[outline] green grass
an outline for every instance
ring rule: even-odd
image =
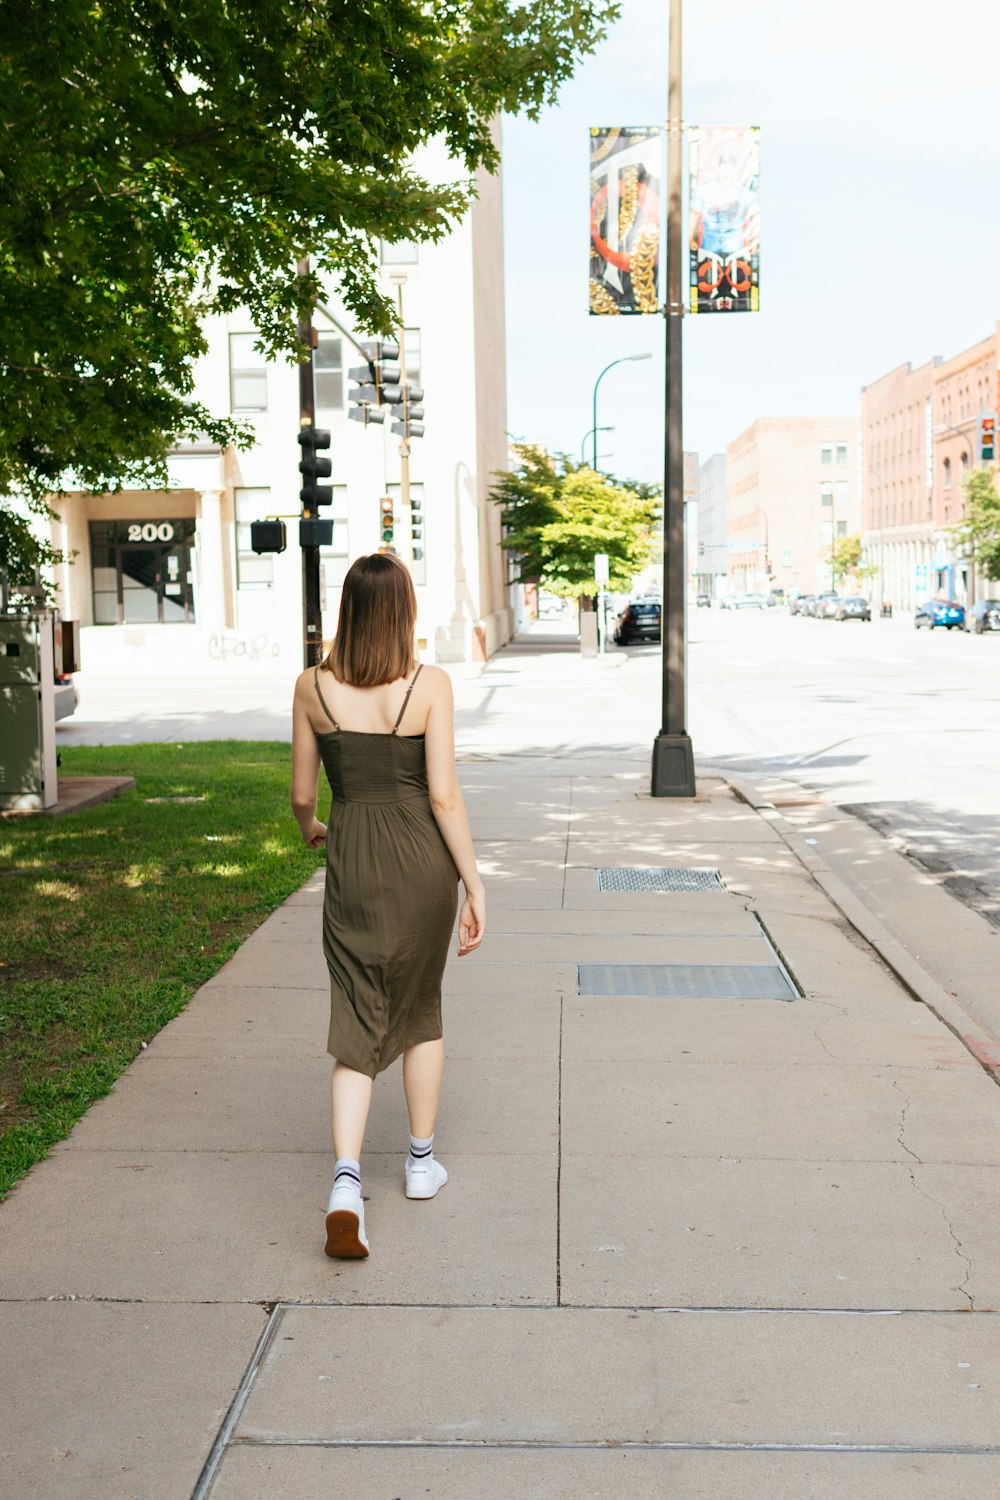
[[[135,789],[92,809],[64,817],[11,820],[0,824],[0,1198],[110,1087],[139,1051],[268,915],[318,867],[323,853],[306,849],[287,802],[291,756],[287,744],[219,741],[182,745],[143,744],[118,747],[73,747],[62,750],[61,771],[66,775],[134,775]],[[149,798],[183,796],[204,799],[187,803],[153,803]]]

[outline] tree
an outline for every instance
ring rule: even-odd
[[[594,554],[608,554],[611,590],[629,591],[635,575],[650,561],[651,536],[657,520],[660,492],[656,486],[617,482],[561,454],[551,456],[535,445],[517,444],[513,450],[517,460],[516,468],[496,474],[490,498],[500,506],[504,528],[503,547],[515,556],[519,580],[536,582],[555,594],[570,598],[597,593],[598,585],[594,575]]]
[[[206,348],[204,321],[210,314],[248,307],[267,356],[300,358],[295,324],[325,278],[335,278],[360,327],[389,332],[395,312],[377,285],[379,240],[440,239],[471,204],[474,170],[499,165],[492,123],[499,110],[538,113],[618,13],[614,0],[237,0],[60,0],[24,0],[5,7],[0,69],[0,494],[19,494],[44,516],[47,496],[68,487],[101,490],[164,484],[168,449],[184,437],[248,446],[250,430],[193,400],[193,364]],[[443,139],[460,180],[434,184],[413,169],[412,153],[433,136]],[[25,546],[26,522],[7,507],[4,534]],[[313,274],[295,273],[304,255],[313,256]]]
[[[993,581],[1000,580],[1000,499],[995,482],[996,471],[973,470],[964,479],[965,513],[961,521],[948,529],[961,549],[979,565],[987,578]]]
[[[837,538],[828,549],[827,558],[830,565],[832,578],[835,584],[847,577],[852,577],[860,581],[877,573],[877,567],[862,562],[862,542],[859,534]]]

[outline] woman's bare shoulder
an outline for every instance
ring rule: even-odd
[[[449,673],[442,667],[428,664],[424,664],[419,679],[432,694],[450,695],[452,690],[452,681]]]

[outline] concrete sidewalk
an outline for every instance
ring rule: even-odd
[[[950,1030],[911,997],[846,921],[772,824],[715,778],[702,781],[696,803],[651,801],[644,753],[477,757],[460,767],[490,897],[490,933],[480,955],[448,965],[446,1014],[449,1067],[437,1148],[452,1177],[433,1204],[407,1202],[401,1188],[407,1127],[398,1067],[379,1080],[363,1164],[372,1254],[367,1262],[332,1262],[323,1255],[323,1217],[330,1180],[325,1039],[328,992],[320,944],[321,881],[316,878],[275,913],[135,1062],[116,1088],[0,1208],[4,1407],[0,1489],[18,1500],[310,1500],[343,1492],[377,1500],[619,1497],[993,1500],[1000,1488],[1000,1089]],[[696,892],[600,890],[598,868],[717,869],[723,885]]]

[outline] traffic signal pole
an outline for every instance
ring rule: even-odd
[[[413,560],[411,495],[410,486],[410,442],[408,432],[409,419],[408,376],[406,361],[403,292],[405,274],[397,273],[391,276],[397,287],[398,315],[398,338],[400,377],[402,392],[403,432],[400,439],[399,451],[400,465],[400,504],[407,521],[404,529],[406,540],[406,554],[403,559],[412,574]]]
[[[667,190],[667,259],[664,523],[663,534],[663,597],[661,617],[662,657],[662,697],[661,728],[653,745],[651,791],[654,797],[694,797],[695,791],[693,748],[686,726],[686,575],[682,419],[682,321],[684,306],[683,268],[686,239],[682,219],[682,154],[683,132],[681,101],[682,65],[681,38],[681,0],[670,0],[669,16]]]
[[[322,654],[322,617],[320,593],[320,548],[313,545],[301,545],[304,664],[305,668],[318,664]],[[299,321],[298,336],[309,355],[299,365],[300,428],[315,427],[314,332],[311,312]],[[298,273],[303,276],[309,274],[309,261],[307,256],[298,263]],[[315,518],[316,510],[303,505],[302,519]]]

